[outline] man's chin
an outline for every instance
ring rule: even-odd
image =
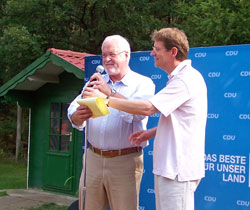
[[[116,75],[120,73],[115,69],[108,69],[107,71],[106,69],[107,74],[112,75]]]

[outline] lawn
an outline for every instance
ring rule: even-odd
[[[0,197],[7,196],[8,195],[6,191],[0,191]]]
[[[27,178],[26,170],[27,172],[26,165],[26,161],[15,162],[15,160],[9,159],[0,159],[0,190],[3,189],[21,189],[26,188],[26,176]]]
[[[26,189],[27,177],[27,168],[26,161],[22,161],[18,162],[12,159],[0,159],[0,190],[7,189]],[[32,208],[28,210],[66,210],[69,208],[66,206],[59,206],[53,203],[48,203],[36,208]],[[0,197],[8,195],[6,191],[1,191],[0,193]]]

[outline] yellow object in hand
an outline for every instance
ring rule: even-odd
[[[77,100],[77,103],[80,105],[84,105],[88,106],[88,107],[92,112],[93,113],[92,118],[94,118],[107,115],[108,114],[110,114],[110,112],[105,102],[105,99],[98,97],[93,97],[89,98],[81,99]]]

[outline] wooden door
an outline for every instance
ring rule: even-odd
[[[67,117],[67,112],[68,104],[59,102],[50,102],[50,108],[49,131],[47,141],[45,145],[45,153],[44,184],[44,188],[46,189],[69,193],[74,191],[73,186],[73,177],[75,176],[73,168],[73,147],[74,149],[73,143],[72,128],[70,123]]]

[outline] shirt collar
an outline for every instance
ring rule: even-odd
[[[191,66],[191,61],[192,60],[189,59],[185,60],[178,64],[176,68],[171,72],[172,73],[168,75],[168,78],[171,79],[172,78],[180,72],[183,68],[187,66]]]
[[[120,82],[127,86],[129,86],[129,84],[132,80],[133,78],[132,73],[133,72],[129,69],[122,79],[119,81],[117,82]],[[104,76],[104,80],[108,83],[114,84],[113,83],[113,82],[110,78],[108,74],[105,74]]]

